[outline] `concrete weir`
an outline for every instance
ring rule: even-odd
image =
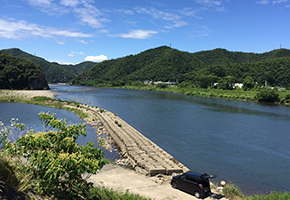
[[[148,175],[153,176],[157,174],[171,175],[174,173],[181,173],[190,170],[179,162],[165,151],[159,147],[151,141],[145,137],[139,132],[124,121],[115,114],[98,108],[94,108],[88,107],[87,112],[89,112],[92,117],[93,114],[95,120],[102,124],[108,135],[112,137],[115,145],[118,149],[121,156],[128,159],[131,166],[134,169],[140,168],[148,174]],[[91,125],[95,126],[92,121]]]

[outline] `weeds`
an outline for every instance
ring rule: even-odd
[[[229,184],[225,185],[223,189],[223,193],[226,198],[233,199],[235,197],[241,197],[243,196],[239,188],[236,186],[232,184]]]
[[[117,192],[111,189],[108,189],[104,187],[96,188],[97,187],[90,189],[90,194],[92,198],[106,200],[122,199],[131,200],[150,200],[150,198],[142,197],[141,195],[129,193],[129,189],[128,191],[127,189],[125,193],[119,192]]]

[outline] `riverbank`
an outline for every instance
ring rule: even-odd
[[[255,89],[244,91],[244,90],[240,88],[231,90],[227,90],[210,88],[206,88],[184,87],[160,87],[153,85],[136,86],[128,85],[123,85],[125,86],[115,87],[113,88],[126,89],[136,90],[153,91],[160,92],[173,93],[182,94],[190,96],[196,96],[210,98],[226,99],[230,100],[245,101],[258,102],[257,97],[256,98],[258,91],[259,93],[259,89]],[[278,91],[279,97],[279,102],[275,102],[275,104],[279,104],[289,106],[290,104],[290,91],[285,89],[283,89]]]
[[[49,90],[0,90],[0,98],[7,98],[14,99],[12,98],[21,99],[32,99],[34,97],[38,96],[42,96],[50,98],[55,98],[53,97],[57,94]]]

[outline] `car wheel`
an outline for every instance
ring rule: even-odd
[[[195,190],[194,195],[196,198],[200,198],[200,194],[197,190],[196,192]]]
[[[177,189],[177,185],[174,181],[174,183],[172,183],[172,187],[175,189]]]

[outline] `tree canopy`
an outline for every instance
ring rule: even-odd
[[[36,65],[32,62],[23,58],[20,58],[12,56],[7,53],[0,51],[0,89],[49,89],[45,76],[41,68]]]
[[[233,52],[222,49],[217,49],[210,51],[204,51],[193,53],[184,52],[165,46],[147,50],[136,55],[132,55],[121,58],[104,61],[95,65],[95,66],[77,76],[73,81],[74,84],[96,86],[114,86],[128,84],[132,82],[148,80],[159,81],[177,81],[178,83],[187,82],[203,88],[210,87],[213,83],[217,82],[221,83],[219,87],[226,88],[235,82],[243,83],[246,77],[250,77],[261,86],[267,81],[272,86],[277,86],[290,87],[290,50],[286,49],[280,49],[261,54],[237,52]]]
[[[55,62],[49,62],[44,59],[30,54],[22,51],[22,50],[15,48],[10,48],[12,49],[8,49],[2,50],[12,55],[13,56],[24,58],[31,61],[42,68],[45,75],[49,83],[67,83],[69,82],[79,74],[84,71],[85,71],[95,65],[97,63],[91,62],[83,62],[76,65],[65,65],[59,64]]]

